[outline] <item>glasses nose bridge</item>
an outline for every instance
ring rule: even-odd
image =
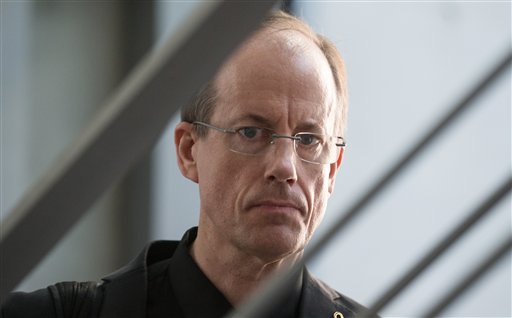
[[[270,135],[271,139],[270,144],[274,145],[276,139],[289,139],[293,141],[294,147],[295,149],[295,145],[296,141],[300,140],[300,138],[295,136],[287,135],[282,135],[274,133]]]
[[[270,136],[271,138],[270,145],[275,145],[276,143],[276,139],[288,139],[292,141],[292,146],[293,152],[297,158],[300,158],[300,156],[297,151],[297,146],[296,142],[301,139],[300,138],[295,136],[287,135],[283,135],[275,133],[274,133]]]

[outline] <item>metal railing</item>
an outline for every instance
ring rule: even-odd
[[[334,237],[344,230],[348,224],[364,213],[367,206],[394,180],[429,146],[457,119],[474,104],[474,100],[502,75],[512,62],[512,52],[507,52],[484,78],[476,83],[474,87],[456,103],[446,115],[442,118],[430,129],[408,150],[392,165],[382,177],[378,178],[370,188],[345,211],[341,213],[341,217],[330,226],[323,235],[306,250],[301,261],[296,263],[289,271],[280,274],[265,286],[253,297],[239,308],[231,313],[229,317],[259,317],[266,304],[274,302],[291,286],[293,279],[302,269],[304,265],[318,255]],[[373,314],[385,306],[396,287],[392,287],[390,292],[385,294],[367,313],[362,313],[362,317]],[[510,181],[509,179],[501,189],[500,198],[510,190]],[[428,261],[431,263],[440,253]],[[402,284],[397,282],[394,286]]]
[[[98,116],[65,154],[41,180],[25,195],[17,206],[3,220],[0,230],[0,299],[4,298],[56,243],[107,187],[120,177],[138,160],[150,151],[172,116],[180,107],[191,99],[194,93],[212,77],[226,56],[257,27],[275,1],[205,1],[176,35],[154,50],[138,65],[134,71],[106,103]],[[52,226],[40,226],[49,222]],[[207,45],[208,54],[203,53]]]
[[[198,89],[212,77],[226,55],[255,28],[276,1],[219,1],[205,3],[176,36],[170,39],[144,59],[127,80],[104,106],[102,112],[80,138],[76,144],[35,187],[30,190],[3,222],[0,231],[0,299],[4,298],[56,243],[105,189],[128,170],[131,165],[149,151],[178,107],[186,103]],[[399,174],[446,130],[461,114],[469,109],[476,97],[486,90],[511,65],[512,53],[508,52],[504,58],[480,81],[435,125],[429,130],[409,149],[357,200],[342,215],[305,253],[303,259],[287,271],[265,286],[253,297],[230,315],[230,317],[258,317],[261,310],[277,299],[287,290],[292,278],[350,223],[364,213],[365,209]],[[472,212],[466,219],[435,246],[379,298],[361,317],[371,316],[383,308],[487,213],[511,190],[512,182],[509,175],[506,181]],[[425,316],[435,316],[511,248],[511,240],[509,236],[500,247],[449,293],[427,312]],[[207,55],[203,54],[204,43],[210,43]],[[53,226],[41,227],[50,219]]]

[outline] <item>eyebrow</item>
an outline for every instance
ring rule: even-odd
[[[306,123],[302,123],[298,126],[298,130],[299,130],[302,132],[308,132],[322,134],[326,134],[325,129],[324,129],[316,123],[310,122],[304,122]]]
[[[251,113],[238,117],[233,120],[233,121],[237,122],[244,121],[249,121],[253,122],[258,125],[260,125],[267,128],[270,128],[274,126],[271,120],[263,116]]]
[[[236,118],[231,122],[237,122],[237,123],[245,121],[249,121],[254,124],[263,127],[271,129],[275,127],[275,123],[269,119],[267,117],[252,113],[249,113]],[[322,134],[326,133],[324,129],[316,123],[312,122],[303,122],[297,126],[297,132],[308,132]]]

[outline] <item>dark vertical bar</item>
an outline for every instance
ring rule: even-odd
[[[281,10],[282,10],[287,13],[293,15],[293,1],[291,0],[283,0],[281,4]]]
[[[119,265],[124,264],[134,256],[141,247],[145,245],[149,237],[151,181],[150,180],[151,158],[149,154],[141,159],[125,176],[119,186],[119,197],[118,209],[122,215],[119,219],[121,231],[121,239],[124,243],[119,250]],[[146,1],[128,1],[120,3],[122,11],[122,40],[125,77],[131,71],[150,49],[156,40],[155,31],[155,1],[148,0]]]

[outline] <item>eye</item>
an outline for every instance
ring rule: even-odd
[[[322,142],[321,137],[317,135],[313,134],[305,133],[300,133],[295,136],[299,138],[299,142],[303,145],[307,146],[316,145]]]
[[[242,127],[237,130],[238,133],[244,137],[248,139],[250,139],[261,138],[262,134],[262,129],[257,127]]]

